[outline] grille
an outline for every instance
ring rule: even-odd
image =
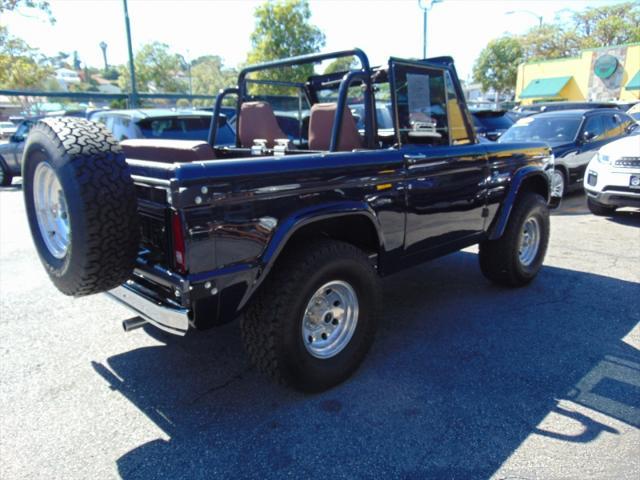
[[[622,157],[622,158],[618,160],[613,164],[618,167],[629,168],[640,167],[640,157]]]

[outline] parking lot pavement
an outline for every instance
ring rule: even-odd
[[[385,309],[377,340],[367,360],[350,381],[321,395],[303,395],[271,384],[250,368],[242,352],[237,322],[202,334],[177,339],[149,329],[123,334],[120,324],[128,312],[100,296],[73,300],[58,293],[49,282],[30,242],[19,186],[0,190],[0,477],[4,479],[35,478],[340,478],[509,478],[636,479],[640,461],[640,212],[628,212],[611,219],[589,215],[582,195],[572,196],[552,218],[552,238],[545,268],[530,287],[514,290],[494,287],[481,277],[473,248],[385,279]]]

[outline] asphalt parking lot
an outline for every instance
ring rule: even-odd
[[[494,287],[481,276],[473,248],[385,279],[385,310],[377,341],[366,362],[350,381],[321,395],[303,395],[269,383],[249,366],[241,348],[238,323],[179,339],[148,328],[124,334],[120,322],[131,315],[101,296],[73,300],[58,293],[47,279],[32,245],[25,220],[20,185],[0,190],[0,478],[262,478],[551,479],[637,479],[640,460],[640,211],[627,211],[612,219],[589,215],[582,195],[571,195],[552,217],[552,237],[545,267],[533,285],[516,291]]]

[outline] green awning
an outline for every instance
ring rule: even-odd
[[[625,87],[626,90],[640,90],[640,69],[634,76],[627,84]]]
[[[538,79],[532,80],[520,94],[519,98],[550,98],[557,97],[566,84],[571,80],[572,76],[564,76],[562,77],[558,77]]]

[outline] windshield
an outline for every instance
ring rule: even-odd
[[[552,144],[559,144],[571,142],[575,140],[581,121],[581,117],[572,116],[544,117],[535,116],[520,119],[507,130],[498,141],[501,143],[514,142],[522,142],[543,141]]]
[[[473,113],[474,125],[477,127],[483,127],[489,130],[505,130],[509,128],[513,123],[511,119],[504,114],[483,114]]]
[[[175,117],[150,118],[141,120],[138,125],[142,133],[145,138],[160,138],[173,139],[196,140],[206,140],[208,137],[211,116],[191,116],[179,117]]]

